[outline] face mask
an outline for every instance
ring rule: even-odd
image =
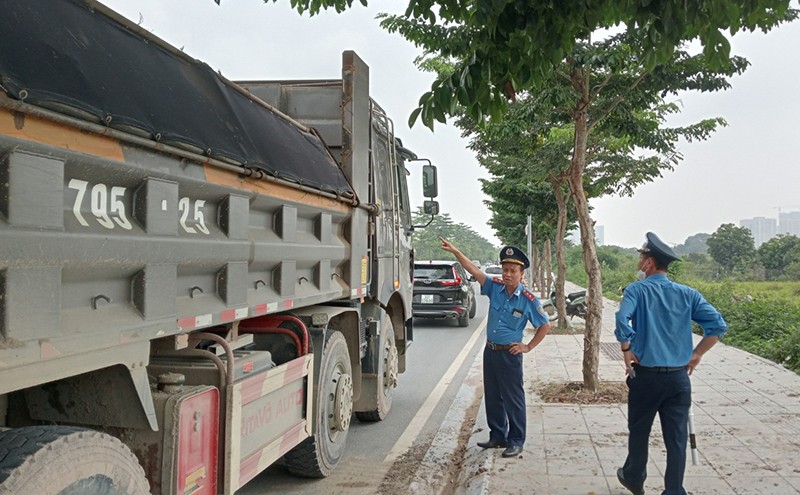
[[[640,281],[645,280],[647,276],[645,271],[643,270],[644,266],[644,262],[640,267],[636,274],[636,278]]]

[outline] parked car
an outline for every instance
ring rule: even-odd
[[[491,277],[503,276],[502,275],[502,266],[498,265],[490,265],[488,266],[483,269],[484,273]]]
[[[476,313],[476,302],[474,290],[471,283],[474,279],[464,269],[461,264],[455,261],[417,261],[414,266],[414,282],[412,306],[414,318],[440,318],[456,319],[459,326],[464,327],[468,326],[470,318],[474,317]]]

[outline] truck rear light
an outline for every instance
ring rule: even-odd
[[[219,390],[213,387],[208,387],[198,393],[180,398],[172,407],[177,409],[177,414],[165,415],[174,418],[175,423],[169,425],[165,434],[172,436],[173,446],[176,450],[175,472],[172,479],[176,486],[176,494],[217,495],[217,477],[219,430]],[[171,443],[168,436],[164,444]]]

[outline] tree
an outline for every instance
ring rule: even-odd
[[[704,233],[699,233],[688,237],[683,244],[678,245],[674,249],[677,254],[680,255],[695,253],[708,253],[707,239],[710,237],[710,234]]]
[[[757,254],[759,262],[764,266],[768,278],[773,280],[782,276],[786,267],[790,265],[796,260],[800,261],[800,238],[792,235],[780,235],[763,243],[758,249]]]
[[[584,382],[589,389],[596,389],[599,378],[599,341],[602,316],[602,282],[594,234],[594,223],[590,216],[589,199],[607,194],[631,195],[638,185],[654,180],[678,163],[681,157],[676,147],[680,138],[690,141],[706,139],[718,126],[726,124],[722,119],[707,119],[685,127],[667,127],[663,125],[667,116],[680,110],[676,104],[665,101],[665,96],[685,90],[717,91],[728,87],[727,78],[744,70],[748,61],[736,57],[721,69],[714,69],[701,53],[693,55],[683,50],[676,51],[670,63],[648,72],[634,55],[640,42],[627,34],[618,34],[593,42],[588,40],[578,43],[573,51],[540,86],[529,88],[510,107],[505,119],[499,123],[477,122],[466,112],[453,111],[458,117],[457,124],[472,136],[471,147],[484,157],[481,164],[491,163],[495,169],[510,170],[516,188],[521,179],[551,183],[556,199],[564,186],[568,187],[580,229],[588,282],[587,311],[584,352]],[[403,35],[428,46],[437,46],[440,40],[427,38],[425,27],[397,18],[390,20]],[[512,209],[521,209],[526,203],[502,201],[493,207],[504,212],[503,217],[513,217]],[[559,277],[557,292],[563,294],[563,277]],[[434,66],[447,69],[449,65],[439,60]],[[559,219],[563,217],[563,205],[559,204]],[[519,162],[528,170],[519,169]]]
[[[462,2],[455,0],[412,0],[404,15],[384,18],[383,25],[429,51],[454,61],[452,70],[441,74],[419,101],[409,120],[412,125],[418,118],[432,129],[434,121],[444,122],[460,106],[481,125],[490,119],[501,120],[509,99],[515,101],[517,90],[544,90],[554,74],[569,82],[579,97],[569,101],[568,117],[574,125],[575,140],[567,178],[579,220],[585,265],[589,279],[584,357],[584,382],[589,389],[596,390],[599,356],[599,329],[602,312],[600,269],[596,253],[594,230],[584,183],[590,131],[621,105],[643,81],[663,95],[682,89],[719,90],[728,85],[724,78],[702,76],[700,67],[728,75],[736,72],[736,62],[730,58],[730,45],[722,30],[732,34],[744,30],[767,30],[797,16],[789,7],[789,0],[717,0],[710,2],[608,0],[604,2],[554,2],[532,1]],[[620,49],[605,50],[590,41],[597,28],[609,28],[620,24],[628,29],[619,37],[628,43],[615,45]],[[301,12],[308,10],[312,15],[322,8],[347,9],[353,0],[292,0],[292,5]],[[679,66],[686,71],[681,88],[668,89],[659,75],[658,69],[672,70]],[[688,59],[678,58],[675,49],[696,38],[703,45],[703,55]],[[696,132],[711,132],[707,127]]]
[[[462,223],[454,223],[447,212],[434,217],[430,225],[424,228],[415,229],[414,236],[414,245],[415,259],[420,260],[442,259],[448,257],[447,253],[442,251],[439,235],[453,242],[470,259],[484,260],[497,258],[498,249],[468,226]],[[431,218],[420,209],[413,216],[413,224],[420,225],[427,223]]]
[[[736,270],[742,270],[754,261],[756,256],[754,240],[748,228],[738,227],[731,223],[727,223],[720,226],[707,240],[708,250],[709,255],[722,267],[726,274],[731,274]]]

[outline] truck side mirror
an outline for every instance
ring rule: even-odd
[[[434,198],[438,196],[437,170],[434,165],[427,164],[423,166],[423,196],[430,198]]]
[[[429,214],[434,216],[439,214],[439,202],[431,200],[426,200],[423,204],[423,210],[425,214]]]

